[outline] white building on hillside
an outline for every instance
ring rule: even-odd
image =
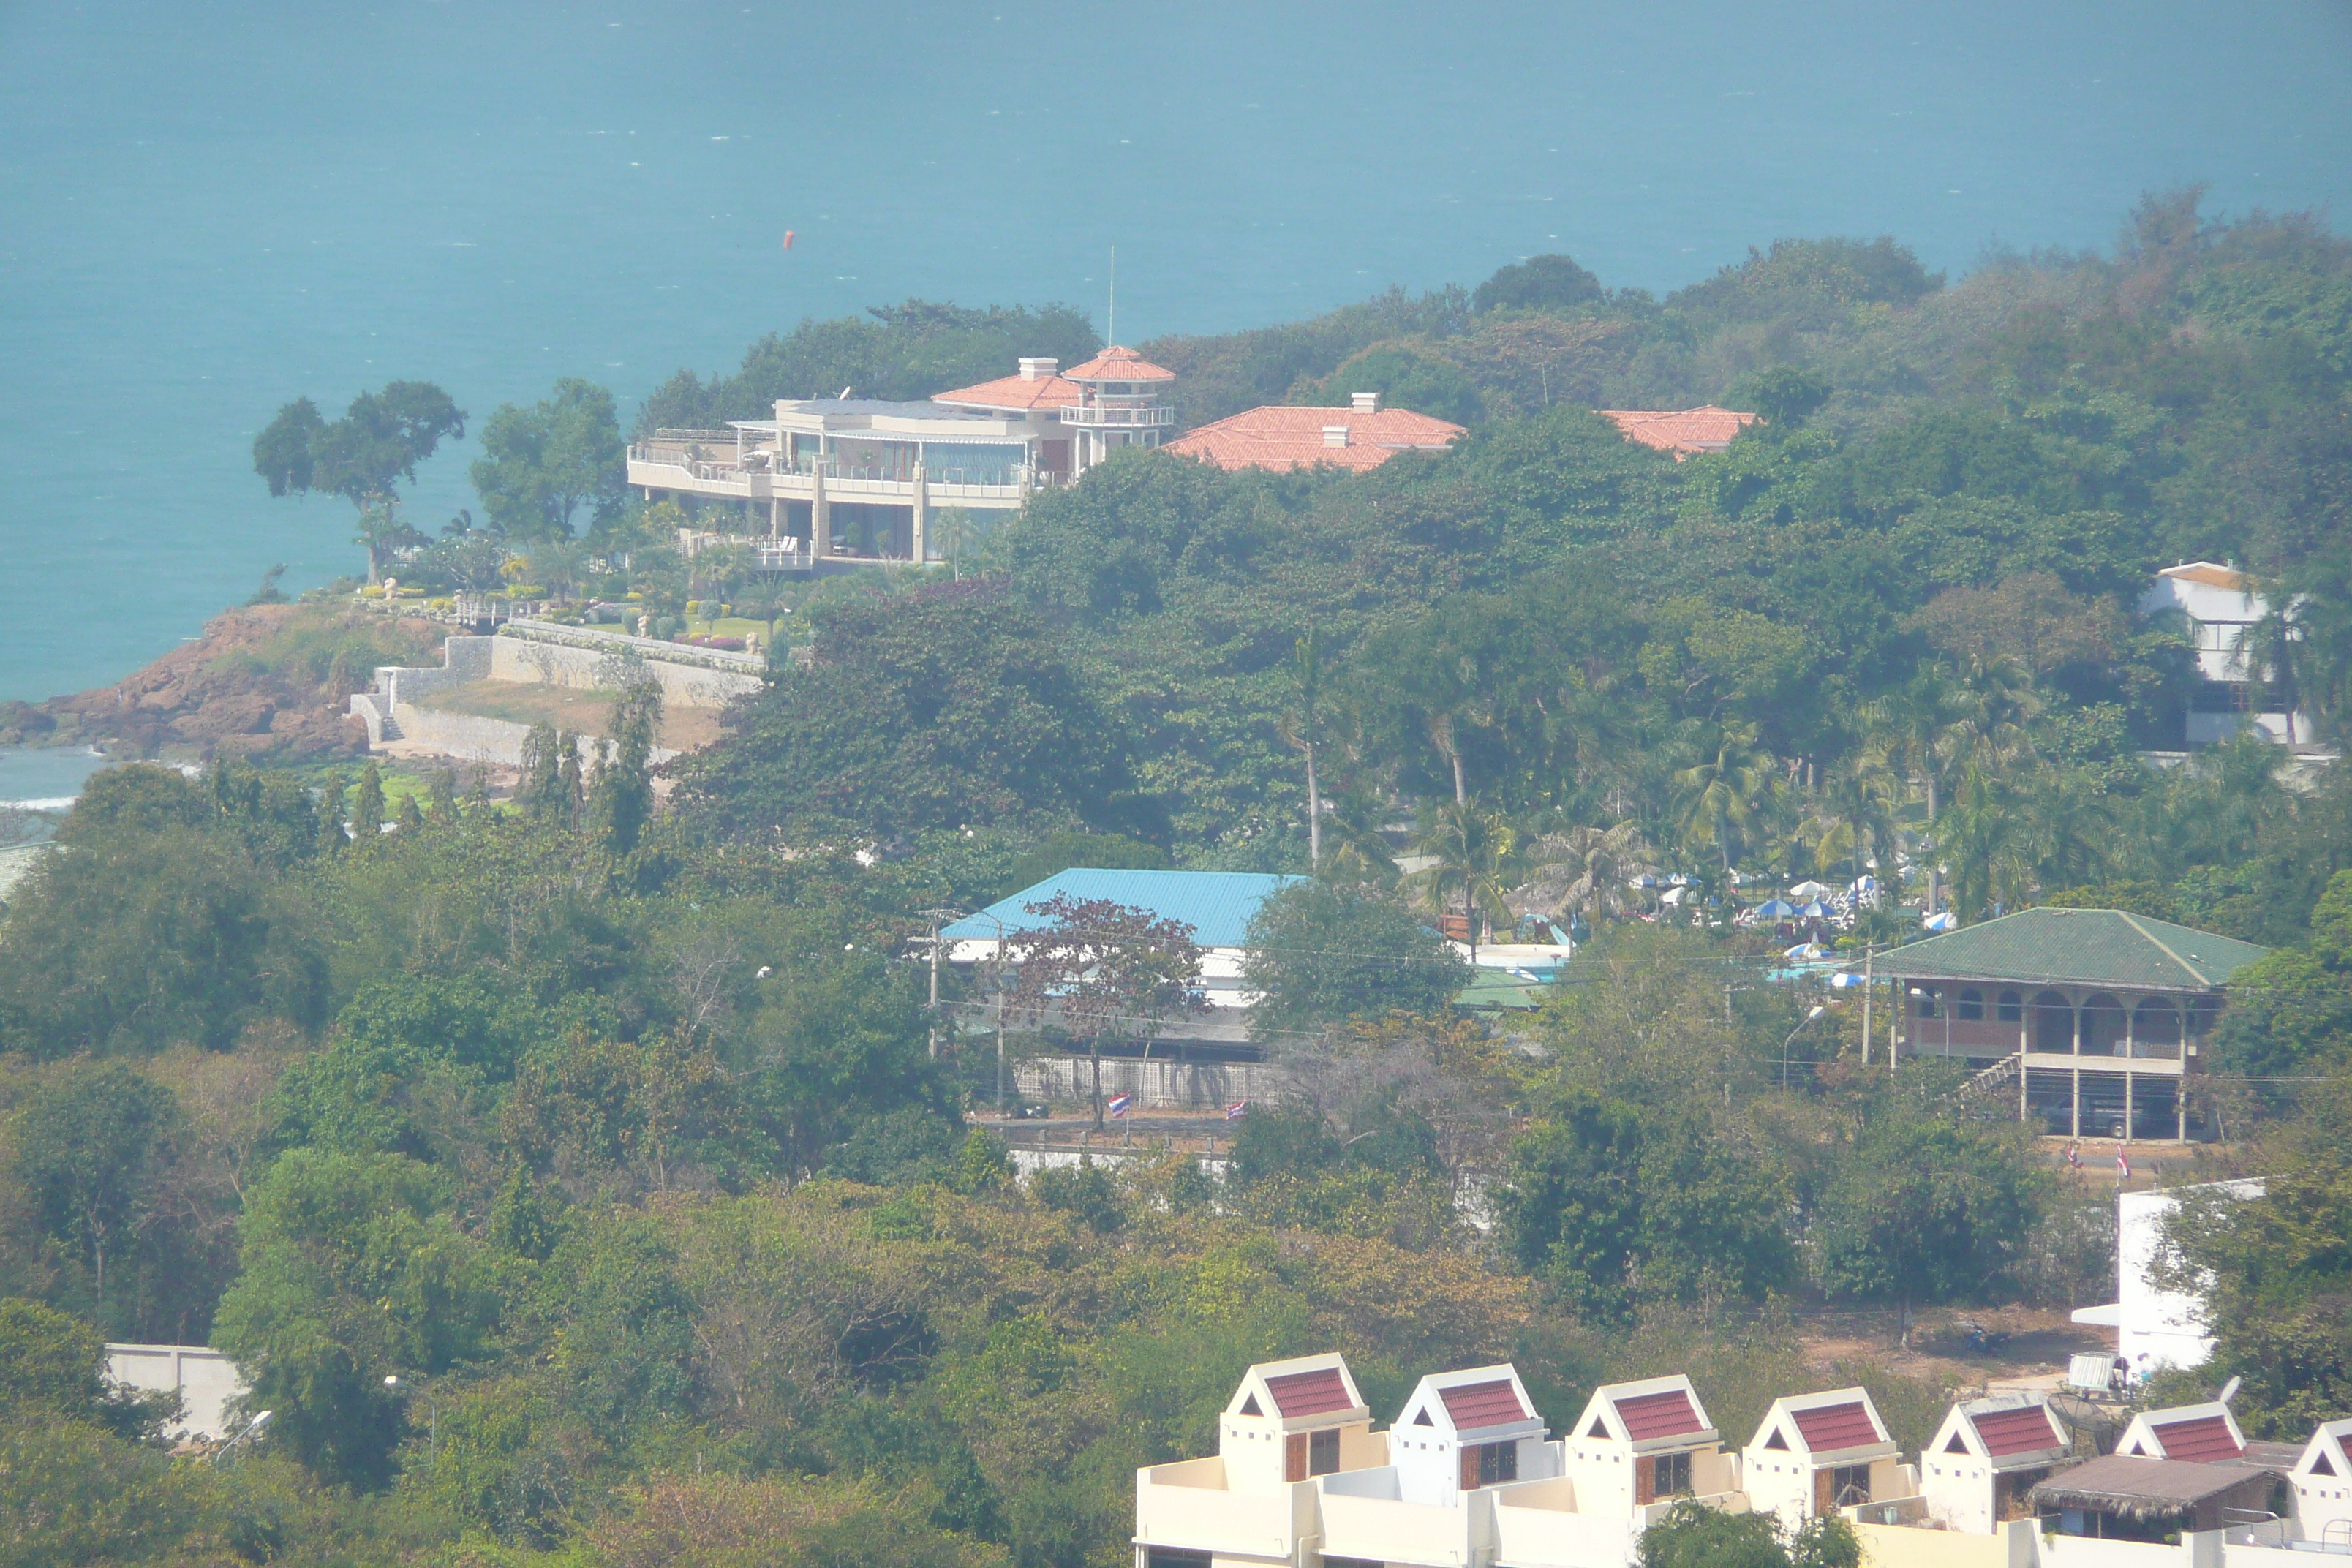
[[[2072,1316],[2076,1323],[2117,1330],[2117,1350],[2134,1383],[2165,1368],[2195,1368],[2210,1358],[2214,1343],[2206,1321],[2202,1296],[2161,1286],[2155,1276],[2165,1226],[2184,1194],[2216,1194],[2241,1201],[2262,1196],[2266,1187],[2260,1177],[2178,1188],[2117,1194],[2117,1298],[2115,1303],[2076,1310]]]
[[[2186,616],[2195,645],[2200,679],[2190,705],[2185,739],[2191,746],[2230,740],[2248,722],[2269,740],[2290,744],[2311,741],[2309,718],[2289,711],[2259,710],[2260,686],[2272,673],[2258,651],[2246,644],[2247,636],[2269,615],[2270,607],[2243,574],[2231,566],[2200,561],[2160,571],[2139,601],[2143,616],[2178,609]]]

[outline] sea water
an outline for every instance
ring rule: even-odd
[[[1318,3],[1106,6],[996,0],[856,7],[784,0],[376,0],[370,5],[89,3],[0,5],[0,696],[34,699],[110,681],[171,647],[281,562],[292,590],[362,568],[343,502],[270,500],[250,468],[250,440],[283,401],[309,394],[333,416],[356,390],[407,376],[440,382],[473,417],[585,375],[633,403],[675,368],[729,369],[759,333],[904,298],[1080,305],[1110,326],[1110,250],[1118,249],[1117,331],[1124,341],[1289,321],[1387,288],[1474,282],[1517,256],[1567,250],[1612,284],[1670,289],[1784,235],[1895,235],[1937,268],[1963,268],[1985,247],[2103,245],[2142,190],[2209,180],[2215,208],[2352,206],[2352,13],[2338,0],[1836,4]],[[470,505],[468,441],[422,468],[407,512],[428,531]]]

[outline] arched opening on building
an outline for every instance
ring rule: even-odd
[[[2071,1002],[2064,994],[2046,990],[2036,996],[2033,1003],[2030,1028],[2030,1047],[2036,1053],[2071,1054],[2074,1047],[2074,1016]]]
[[[1983,992],[1974,987],[1965,987],[1959,992],[1957,1011],[1958,1019],[1966,1022],[1982,1021],[1984,1016]]]
[[[2125,1009],[2115,996],[2101,992],[2087,999],[2081,1009],[2079,1023],[2080,1054],[2105,1056],[2119,1054],[2125,1041],[2127,1022]]]

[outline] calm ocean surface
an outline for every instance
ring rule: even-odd
[[[729,368],[760,332],[912,295],[971,303],[1069,301],[1103,312],[1108,249],[1118,247],[1118,334],[1223,330],[1298,317],[1385,288],[1475,281],[1513,257],[1564,248],[1614,283],[1674,288],[1782,235],[1895,233],[1937,266],[1962,269],[1994,238],[2018,247],[2103,245],[2143,188],[2206,179],[2219,208],[2326,206],[2352,218],[2352,9],[2340,0],[1801,4],[1194,5],[1118,9],[1003,0],[859,9],[793,3],[64,5],[0,4],[0,697],[38,698],[109,681],[173,646],[280,561],[294,589],[361,566],[341,501],[272,502],[249,469],[249,440],[282,401],[307,392],[332,413],[357,389],[403,376],[438,380],[475,418],[574,374],[610,384],[627,405],[676,367]],[[422,472],[410,515],[430,530],[472,500],[459,448]]]

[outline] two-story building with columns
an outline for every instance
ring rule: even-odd
[[[1901,1011],[1895,1058],[1946,1057],[2015,1085],[2021,1118],[2059,1135],[2172,1141],[2205,1132],[2190,1091],[2216,1026],[2230,977],[2270,951],[2253,944],[2123,910],[2042,907],[2022,910],[1903,947],[1876,960],[1881,973],[1894,976]]]
[[[740,511],[737,531],[753,536],[761,569],[789,571],[943,560],[949,552],[937,515],[948,508],[983,512],[1014,511],[1036,489],[1067,483],[1122,446],[1158,447],[1173,425],[1172,373],[1116,345],[1085,363],[1063,372],[1053,358],[1023,358],[1015,374],[911,403],[840,396],[778,400],[770,419],[734,421],[723,429],[663,429],[629,447],[628,482],[651,499],[677,499],[691,512]]]

